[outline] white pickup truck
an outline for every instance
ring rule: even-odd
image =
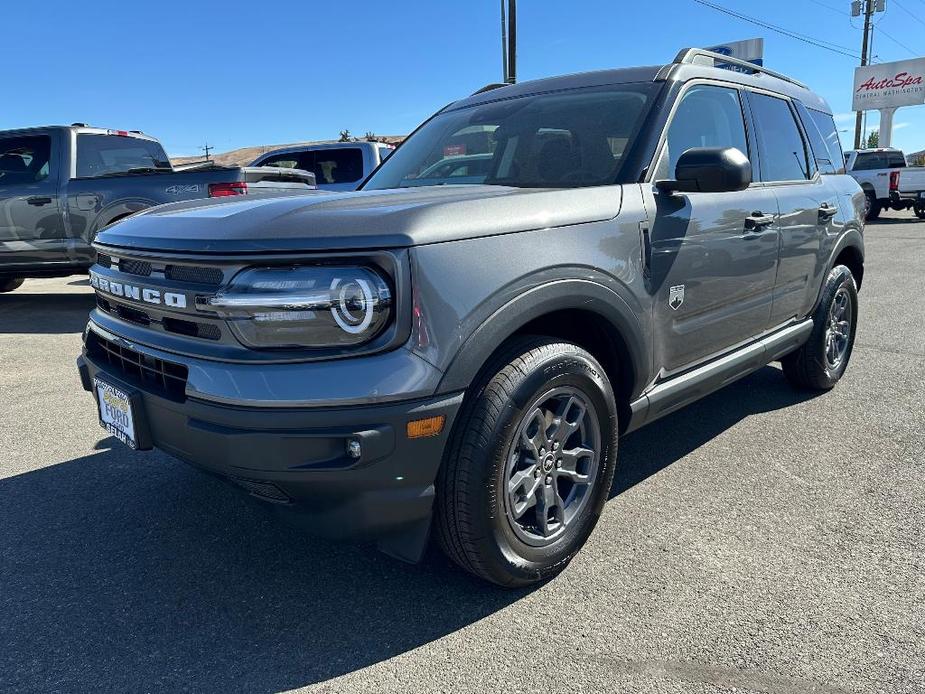
[[[876,219],[884,208],[897,210],[912,209],[920,219],[925,219],[925,167],[909,167],[902,151],[890,148],[878,148],[876,149],[853,150],[845,152],[846,171],[859,182],[866,195],[866,205],[867,219]]]

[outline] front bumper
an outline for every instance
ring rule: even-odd
[[[434,495],[434,483],[446,443],[462,399],[463,393],[386,403],[335,407],[280,407],[233,405],[201,399],[186,393],[160,391],[125,369],[117,368],[91,344],[93,336],[89,331],[82,355],[76,361],[84,389],[92,392],[94,377],[99,376],[134,396],[140,448],[157,447],[181,460],[226,479],[253,496],[266,502],[292,522],[324,536],[343,538],[374,538],[385,552],[410,560],[418,559],[426,541]],[[408,421],[441,415],[447,418],[440,435],[411,439],[405,434]],[[348,455],[348,442],[360,443],[359,458]],[[145,355],[146,348],[122,341],[123,345]],[[307,376],[302,382],[310,389],[312,380]],[[250,365],[252,372],[260,371],[260,365]],[[182,365],[184,358],[178,357],[172,361]]]

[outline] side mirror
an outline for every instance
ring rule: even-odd
[[[752,180],[751,171],[751,164],[747,156],[736,148],[692,148],[683,152],[676,165],[675,180],[659,180],[655,185],[661,190],[668,192],[729,192],[743,190],[749,186]]]

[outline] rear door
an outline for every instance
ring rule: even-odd
[[[7,266],[11,264],[35,264],[54,261],[66,261],[68,245],[59,198],[60,145],[54,132],[0,137],[0,264]]]
[[[771,94],[748,92],[748,101],[754,122],[758,147],[760,180],[776,197],[779,212],[780,254],[770,321],[772,326],[806,315],[815,299],[824,262],[821,251],[825,236],[837,214],[838,198],[836,192],[819,172],[819,165],[805,138],[795,102]],[[819,163],[835,171],[827,151],[822,152],[822,145],[817,145],[820,149]]]
[[[654,297],[655,360],[663,376],[689,368],[753,338],[768,328],[778,256],[779,233],[776,222],[777,204],[772,191],[757,184],[743,191],[718,193],[654,193],[655,214],[651,219],[650,287]],[[682,152],[694,147],[735,147],[751,158],[754,147],[746,128],[741,95],[737,88],[708,84],[690,85],[681,96],[668,128],[656,168],[655,178],[673,178],[675,165]]]

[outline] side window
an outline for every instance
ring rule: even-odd
[[[812,151],[812,157],[816,167],[821,174],[836,174],[839,159],[833,159],[827,144],[815,121],[810,115],[807,109],[800,102],[794,102]]]
[[[34,183],[46,179],[49,174],[51,147],[51,137],[45,136],[35,136],[4,138],[0,139],[0,186]]]
[[[682,97],[668,130],[663,155],[657,170],[656,178],[673,178],[678,159],[688,149],[700,147],[735,147],[748,156],[749,152],[740,99],[738,91],[730,88],[703,85],[692,87]]]
[[[812,110],[808,110],[811,119],[820,133],[824,140],[829,153],[829,158],[836,169],[835,173],[841,174],[845,173],[844,168],[845,156],[842,151],[841,145],[836,125],[832,116],[823,112]]]
[[[805,144],[788,101],[779,98],[753,93],[749,97],[755,121],[760,157],[760,168],[763,181],[787,181],[806,180],[810,178],[810,171]]]
[[[907,165],[904,155],[900,152],[897,151],[893,152],[889,152],[885,153],[886,161],[886,166],[883,168],[905,168]]]
[[[297,162],[297,154],[288,153],[272,156],[261,162],[260,166],[290,168],[296,168]]]
[[[874,170],[883,167],[884,162],[881,156],[876,152],[858,154],[855,163],[853,170],[858,171]]]

